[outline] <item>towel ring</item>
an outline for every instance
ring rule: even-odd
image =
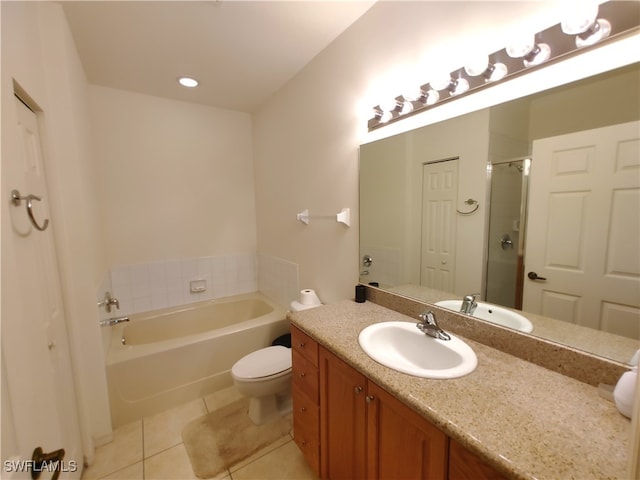
[[[458,209],[456,209],[457,213],[461,214],[462,215],[468,215],[472,214],[478,210],[479,206],[479,202],[475,200],[470,198],[471,199],[467,199],[464,203],[468,205],[475,205],[475,207],[471,210],[467,212],[463,212]]]
[[[45,219],[42,226],[39,225],[33,213],[33,200],[41,201],[41,198],[35,195],[30,194],[23,198],[18,190],[14,189],[11,193],[12,202],[15,206],[19,206],[22,200],[27,200],[26,206],[28,215],[30,220],[33,225],[37,230],[42,231],[46,230],[49,224],[49,219]]]

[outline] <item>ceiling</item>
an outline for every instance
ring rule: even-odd
[[[88,80],[92,84],[245,112],[253,112],[289,81],[314,57],[371,7],[376,1],[327,1],[323,0],[269,1],[188,1],[61,1]],[[194,76],[201,83],[196,89],[186,89],[176,82],[180,75]]]

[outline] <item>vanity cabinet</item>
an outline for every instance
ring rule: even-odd
[[[381,388],[321,346],[319,352],[320,394],[321,474],[323,478],[337,479],[344,478],[357,479],[362,478],[373,479],[380,478],[445,479],[447,474],[448,442],[446,435]]]
[[[292,353],[292,386],[293,432],[294,440],[308,463],[316,473],[320,474],[319,386],[318,361],[318,346],[317,342],[298,329],[292,326],[291,331]]]
[[[386,391],[340,359],[296,327],[292,325],[292,383],[294,440],[308,463],[322,479],[380,479],[393,478],[467,480],[501,480],[506,479],[485,463]]]
[[[508,479],[496,471],[490,466],[483,462],[480,458],[463,447],[457,442],[450,438],[449,445],[449,480],[506,480]]]

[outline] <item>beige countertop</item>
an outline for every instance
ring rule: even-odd
[[[368,325],[384,321],[417,321],[410,317],[367,301],[361,304],[347,300],[338,303],[289,314],[290,320],[322,345],[399,399],[502,473],[512,478],[533,479],[584,479],[627,478],[628,441],[631,429],[630,421],[620,414],[613,403],[601,397],[597,388],[462,337],[475,350],[479,364],[472,374],[456,379],[440,380],[419,378],[397,372],[379,364],[366,355],[357,342],[358,334]]]

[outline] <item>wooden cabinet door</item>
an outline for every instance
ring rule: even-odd
[[[477,456],[467,450],[451,438],[450,443],[449,470],[449,480],[506,480],[506,478],[484,462]]]
[[[320,362],[320,373],[321,463],[321,476],[332,480],[345,479],[353,480],[366,478],[365,464],[366,420],[365,398],[366,378],[355,370],[320,346],[319,358]]]
[[[446,435],[370,380],[367,386],[367,477],[385,479],[438,479],[442,480],[446,479],[448,446]]]

